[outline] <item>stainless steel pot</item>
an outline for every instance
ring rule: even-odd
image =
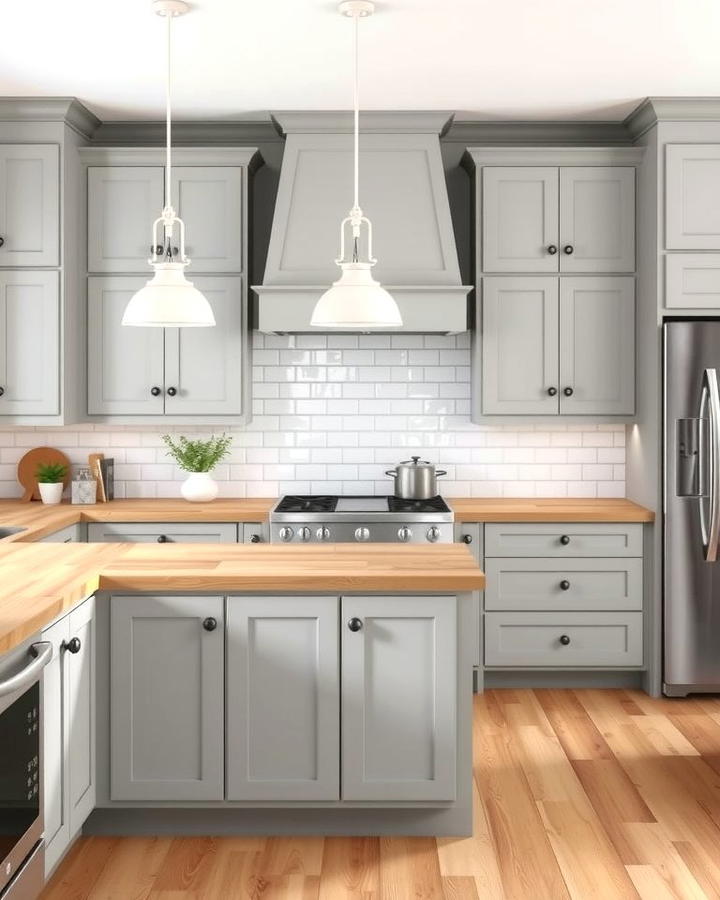
[[[438,496],[437,477],[448,474],[443,470],[436,470],[435,465],[427,461],[422,461],[419,456],[414,456],[409,460],[399,463],[394,470],[387,470],[385,474],[394,478],[394,495],[399,498],[410,500],[426,500]]]

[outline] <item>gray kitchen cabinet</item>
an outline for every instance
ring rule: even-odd
[[[665,247],[669,249],[690,250],[720,250],[720,210],[715,200],[720,190],[720,144],[696,144],[667,144],[665,148]]]
[[[224,598],[219,596],[113,596],[110,600],[110,665],[112,690],[110,696],[111,763],[111,799],[121,801],[210,801],[223,799]]]
[[[226,730],[227,799],[242,801],[337,801],[339,797],[339,743],[340,739],[338,597],[305,597],[241,596],[227,599]]]
[[[0,415],[37,416],[58,414],[60,410],[60,314],[59,277],[57,272],[26,270],[0,271]]]
[[[88,542],[176,543],[237,543],[238,527],[235,523],[202,523],[148,522],[124,523],[109,522],[105,523],[88,523]]]
[[[464,543],[480,566],[483,567],[484,553],[484,529],[482,524],[469,522],[456,522],[454,528],[454,541],[460,543]],[[481,627],[482,623],[483,591],[477,591],[473,593],[475,616],[475,636],[473,660],[473,664],[476,668],[481,665],[482,657]]]
[[[611,166],[575,166],[560,168],[560,200],[559,263],[561,272],[572,273],[633,272],[635,268],[635,171],[633,167]]]
[[[342,598],[342,799],[358,801],[452,801],[456,795],[456,755],[457,599],[452,596],[359,596]]]
[[[65,527],[40,539],[36,542],[61,543],[65,543],[84,542],[84,539],[80,524]]]
[[[0,267],[53,267],[59,265],[60,243],[59,237],[60,217],[60,179],[59,146],[54,144],[7,144],[0,147]]]
[[[482,258],[484,272],[519,272],[556,273],[558,269],[558,169],[551,167],[510,167],[495,166],[485,168],[482,173],[483,209],[483,231]]]
[[[243,225],[243,184],[242,169],[236,166],[177,166],[173,168],[172,181],[173,204],[186,226],[188,238],[186,252],[192,261],[192,271],[207,273],[229,273],[242,271]]]
[[[641,557],[643,553],[643,525],[635,523],[488,523],[485,527],[485,557]]]
[[[482,283],[482,393],[484,414],[558,414],[558,278],[517,276],[513,277],[484,277]]]
[[[161,214],[164,198],[164,168],[160,166],[89,166],[88,171],[88,272],[93,273],[143,273],[148,271],[147,261],[152,251],[152,223]]]
[[[717,310],[720,306],[720,253],[703,253],[670,253],[665,256],[665,289],[664,306],[669,309],[710,309]]]
[[[630,277],[599,277],[567,277],[560,281],[560,321],[559,393],[561,414],[633,414],[635,410],[635,310],[634,278]]]
[[[242,523],[239,527],[239,533],[238,540],[244,543],[264,543],[269,540],[268,527],[267,522],[258,522],[254,523]]]
[[[44,631],[42,637],[53,644],[53,658],[43,674],[43,761],[46,858],[46,874],[51,871],[66,851],[94,807],[96,794],[95,761],[95,599],[90,597]]]

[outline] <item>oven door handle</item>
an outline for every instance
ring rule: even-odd
[[[7,695],[31,685],[37,678],[41,670],[50,662],[53,652],[52,642],[43,641],[32,644],[27,653],[32,657],[32,661],[22,670],[6,680],[0,683],[0,697]]]

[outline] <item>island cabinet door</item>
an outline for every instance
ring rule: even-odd
[[[342,599],[342,798],[347,801],[453,801],[456,796],[456,744],[457,635],[455,596],[418,597],[414,596],[356,597]]]
[[[338,597],[270,597],[229,597],[227,621],[227,715],[226,719],[227,799],[245,801],[330,801],[339,799],[339,680]]]
[[[68,798],[70,831],[71,835],[77,833],[94,808],[96,796],[95,757],[95,597],[90,597],[68,615],[70,637],[66,657],[68,694],[67,715],[69,724],[68,733]]]
[[[116,595],[111,598],[111,799],[121,801],[211,801],[223,799],[223,689],[224,659],[223,596],[124,596]]]

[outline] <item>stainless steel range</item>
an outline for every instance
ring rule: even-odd
[[[406,500],[391,496],[331,496],[313,495],[295,496],[289,495],[282,498],[270,512],[270,526],[271,542],[318,543],[324,542],[449,543],[453,541],[454,513],[440,496],[425,500]]]

